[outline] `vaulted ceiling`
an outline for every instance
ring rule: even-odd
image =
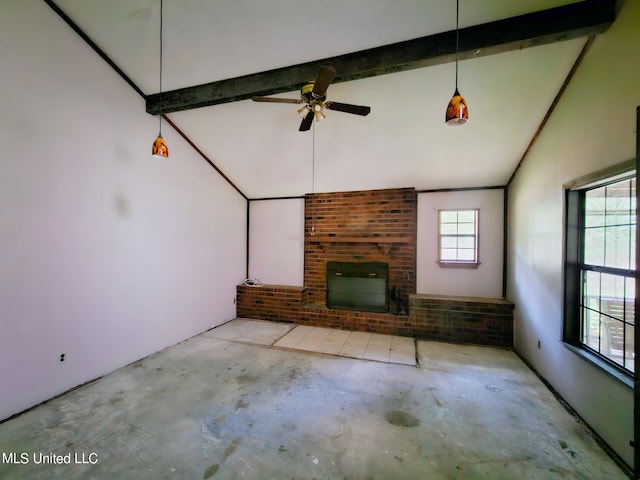
[[[46,0],[70,19],[147,97],[147,110],[163,108],[168,119],[248,198],[286,197],[315,192],[411,187],[421,190],[505,185],[531,142],[592,34],[601,33],[613,19],[596,12],[581,18],[580,12],[594,10],[595,1],[579,2],[565,15],[560,12],[544,17],[540,25],[554,30],[546,33],[510,19],[575,3],[564,0],[531,0],[523,3],[509,0],[460,1],[460,38],[459,87],[469,106],[470,121],[462,127],[446,127],[443,114],[455,88],[455,0],[269,0],[164,0],[163,27],[163,95],[159,94],[159,46],[160,0]],[[300,85],[314,78],[318,65],[333,63],[339,75],[327,91],[328,100],[371,106],[371,114],[365,117],[331,111],[308,132],[298,132],[300,121],[296,105],[251,102],[250,97],[278,92],[277,97],[298,98]],[[211,103],[222,97],[224,103],[196,108],[187,94],[210,97]],[[415,39],[421,39],[386,52],[378,47]],[[205,84],[212,84],[177,96],[172,91]],[[507,31],[500,31],[499,24],[470,28],[501,20],[507,22]],[[396,61],[405,49],[411,61]],[[530,33],[535,37],[528,41],[513,40]],[[166,162],[184,161],[172,155]],[[157,132],[149,132],[150,143]]]

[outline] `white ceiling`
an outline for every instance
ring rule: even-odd
[[[587,39],[578,39],[459,62],[459,87],[469,106],[470,120],[464,127],[452,128],[444,125],[444,112],[454,90],[455,67],[452,63],[331,85],[327,91],[329,100],[371,106],[371,115],[363,117],[332,111],[308,132],[298,132],[297,105],[257,103],[248,100],[169,114],[170,118],[248,198],[294,196],[317,192],[403,187],[430,189],[505,185]],[[429,0],[164,0],[163,91],[269,70],[455,29],[455,0]],[[59,7],[147,94],[159,92],[159,38],[160,0],[55,0]],[[460,27],[473,25],[571,3],[565,0],[486,0],[481,2],[464,0],[460,1]],[[298,98],[298,91],[277,96]],[[173,155],[169,161],[182,161]]]

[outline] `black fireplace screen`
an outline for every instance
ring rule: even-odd
[[[356,262],[327,262],[327,308],[375,312],[385,312],[389,311],[388,264],[379,262],[370,262],[366,263]]]

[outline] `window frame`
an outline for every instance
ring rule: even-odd
[[[480,237],[479,232],[480,212],[480,208],[446,208],[437,210],[438,243],[437,258],[436,262],[440,267],[453,268],[477,268],[480,264]],[[457,238],[468,237],[473,237],[474,241],[474,260],[442,260],[442,241],[443,237],[453,237]],[[459,214],[461,212],[474,212],[474,234],[442,234],[442,212],[455,212]],[[456,221],[456,225],[462,222]],[[458,245],[455,250],[459,250]]]
[[[606,186],[630,178],[636,178],[637,189],[637,176],[635,160],[631,160],[586,176],[564,185],[565,196],[564,235],[564,293],[562,342],[569,349],[581,357],[594,364],[629,386],[633,386],[634,372],[627,369],[605,355],[582,342],[582,320],[581,313],[583,272],[596,271],[607,274],[614,273],[626,278],[632,277],[638,282],[637,261],[626,270],[603,266],[594,267],[590,264],[583,262],[584,252],[585,220],[584,205],[587,191]],[[634,312],[634,324],[637,328],[637,312]],[[636,197],[632,196],[632,201],[635,202]],[[636,222],[638,213],[636,210],[635,217]],[[629,363],[635,364],[632,358]],[[630,239],[635,243],[636,239]]]

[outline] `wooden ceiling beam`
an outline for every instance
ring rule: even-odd
[[[333,83],[342,82],[413,69],[426,67],[455,61],[456,31],[452,30],[424,37],[300,64],[150,95],[146,96],[146,111],[151,114],[163,114],[248,99],[254,96],[266,96],[296,90],[315,78],[320,66],[330,65],[338,72]],[[459,36],[459,60],[490,55],[582,37],[589,37],[606,31],[615,19],[615,0],[585,0],[580,2],[460,29]]]

